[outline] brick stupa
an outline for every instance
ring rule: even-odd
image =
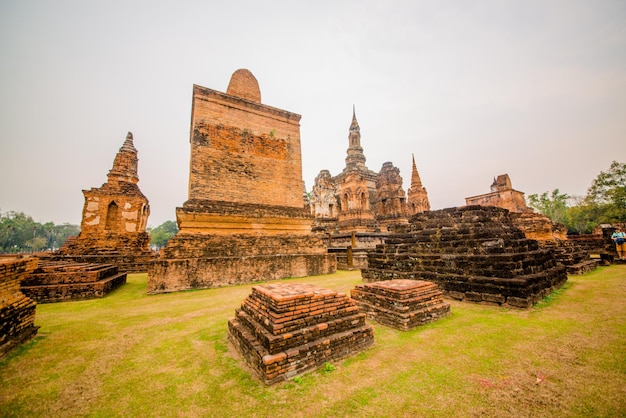
[[[450,305],[444,301],[444,295],[437,285],[431,282],[417,280],[397,279],[357,285],[351,292],[351,296],[358,304],[361,311],[366,313],[368,317],[384,325],[405,331],[420,325],[424,325],[450,314]]]
[[[191,150],[188,199],[176,212],[179,231],[162,251],[162,258],[153,263],[149,271],[148,293],[170,292],[196,288],[206,288],[241,283],[330,273],[336,270],[336,257],[328,254],[322,240],[311,233],[312,216],[304,210],[299,115],[262,104],[258,82],[249,70],[241,69],[233,74],[226,93],[194,85],[190,136]]]
[[[365,282],[396,279],[411,279],[436,282],[446,294],[455,299],[527,308],[567,281],[566,268],[557,261],[552,250],[540,247],[537,241],[526,238],[523,232],[514,225],[508,210],[489,206],[467,206],[415,214],[408,225],[397,225],[383,245],[377,246],[376,251],[369,254],[369,268],[361,270]]]
[[[71,237],[51,258],[57,261],[61,260],[82,263],[112,264],[125,272],[137,272],[146,271],[152,256],[149,246],[150,239],[146,229],[150,209],[148,200],[138,187],[138,152],[134,146],[132,133],[128,132],[125,141],[114,159],[113,166],[107,176],[107,182],[101,187],[83,191],[85,199],[82,216],[81,231],[78,237]]]
[[[314,369],[328,362],[340,359],[360,352],[374,343],[373,327],[365,322],[365,313],[360,313],[357,304],[345,294],[307,284],[293,283],[289,284],[278,283],[254,286],[251,293],[236,312],[236,317],[228,321],[229,338],[248,364],[266,385],[289,379],[297,375]]]

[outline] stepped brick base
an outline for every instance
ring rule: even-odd
[[[288,379],[321,366],[326,362],[337,360],[358,353],[374,343],[373,327],[365,323],[365,313],[360,313],[356,302],[341,293],[311,285],[294,283],[290,284],[278,283],[254,286],[251,293],[236,312],[236,317],[228,320],[229,338],[248,364],[265,384],[271,384]]]
[[[351,292],[351,296],[358,304],[362,312],[379,323],[388,326],[404,331],[436,320],[450,314],[450,305],[444,301],[443,293],[436,284],[427,281],[411,280],[390,280],[366,284],[358,285]]]
[[[20,290],[20,283],[28,273],[36,268],[38,262],[36,258],[11,258],[0,258],[0,359],[11,350],[35,336],[39,327],[34,325],[36,310],[36,302],[24,295]]]
[[[131,273],[147,272],[150,264],[157,257],[157,253],[150,250],[149,245],[150,239],[147,232],[126,234],[111,233],[73,237],[69,237],[62,247],[56,252],[41,257],[51,261],[61,261],[73,263],[110,264],[116,266],[120,272]]]
[[[21,292],[40,303],[101,298],[120,286],[126,283],[127,274],[119,272],[116,265],[77,263],[42,260],[38,268],[23,280],[21,286]]]
[[[362,270],[363,282],[397,279],[425,280],[437,283],[448,296],[460,300],[528,308],[567,280],[566,267],[557,262],[552,249],[541,248],[537,241],[525,238],[524,233],[513,224],[508,210],[496,207],[466,206],[422,213],[412,217],[409,224],[394,227],[383,245],[379,245],[368,257],[369,268]]]

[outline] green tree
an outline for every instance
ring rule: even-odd
[[[569,195],[560,193],[559,189],[554,189],[551,194],[545,191],[542,195],[533,194],[528,197],[529,206],[535,209],[540,213],[546,216],[554,222],[565,224],[567,223],[567,215],[568,207],[567,202],[570,197]]]
[[[155,228],[149,230],[149,234],[151,239],[151,246],[159,249],[164,247],[170,239],[178,232],[178,227],[175,221],[167,221]]]
[[[601,171],[592,184],[588,191],[585,204],[594,205],[598,208],[599,214],[598,223],[603,223],[626,222],[626,164],[613,161],[608,171]]]
[[[599,209],[597,205],[589,204],[586,198],[582,197],[574,197],[575,204],[568,208],[567,213],[567,224],[568,230],[580,234],[585,234],[592,233],[594,228],[598,225],[599,213]]]

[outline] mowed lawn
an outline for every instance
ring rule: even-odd
[[[405,333],[375,324],[375,345],[364,352],[287,382],[267,387],[252,375],[227,338],[227,321],[250,291],[252,285],[149,296],[145,295],[146,274],[129,275],[127,284],[103,299],[38,305],[36,324],[41,327],[37,337],[0,361],[0,416],[24,416],[59,417],[67,416],[260,417],[469,417],[492,416],[523,417],[626,417],[626,265],[614,265],[580,276],[571,276],[563,288],[530,310],[517,310],[451,301],[452,315],[431,324]],[[360,271],[342,272],[331,275],[294,279],[347,293],[361,281]]]

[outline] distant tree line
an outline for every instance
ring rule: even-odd
[[[5,213],[0,213],[0,253],[17,253],[32,252],[48,250],[56,250],[64,243],[69,236],[78,235],[81,227],[67,223],[59,225],[49,222],[42,224],[33,220],[33,218],[21,212],[16,212],[10,211]]]
[[[538,195],[534,194],[528,196],[529,205],[552,220],[565,225],[569,232],[578,234],[591,233],[593,229],[602,224],[626,223],[626,164],[613,161],[609,169],[600,173],[593,181],[585,197],[575,197],[562,193],[558,189]]]

